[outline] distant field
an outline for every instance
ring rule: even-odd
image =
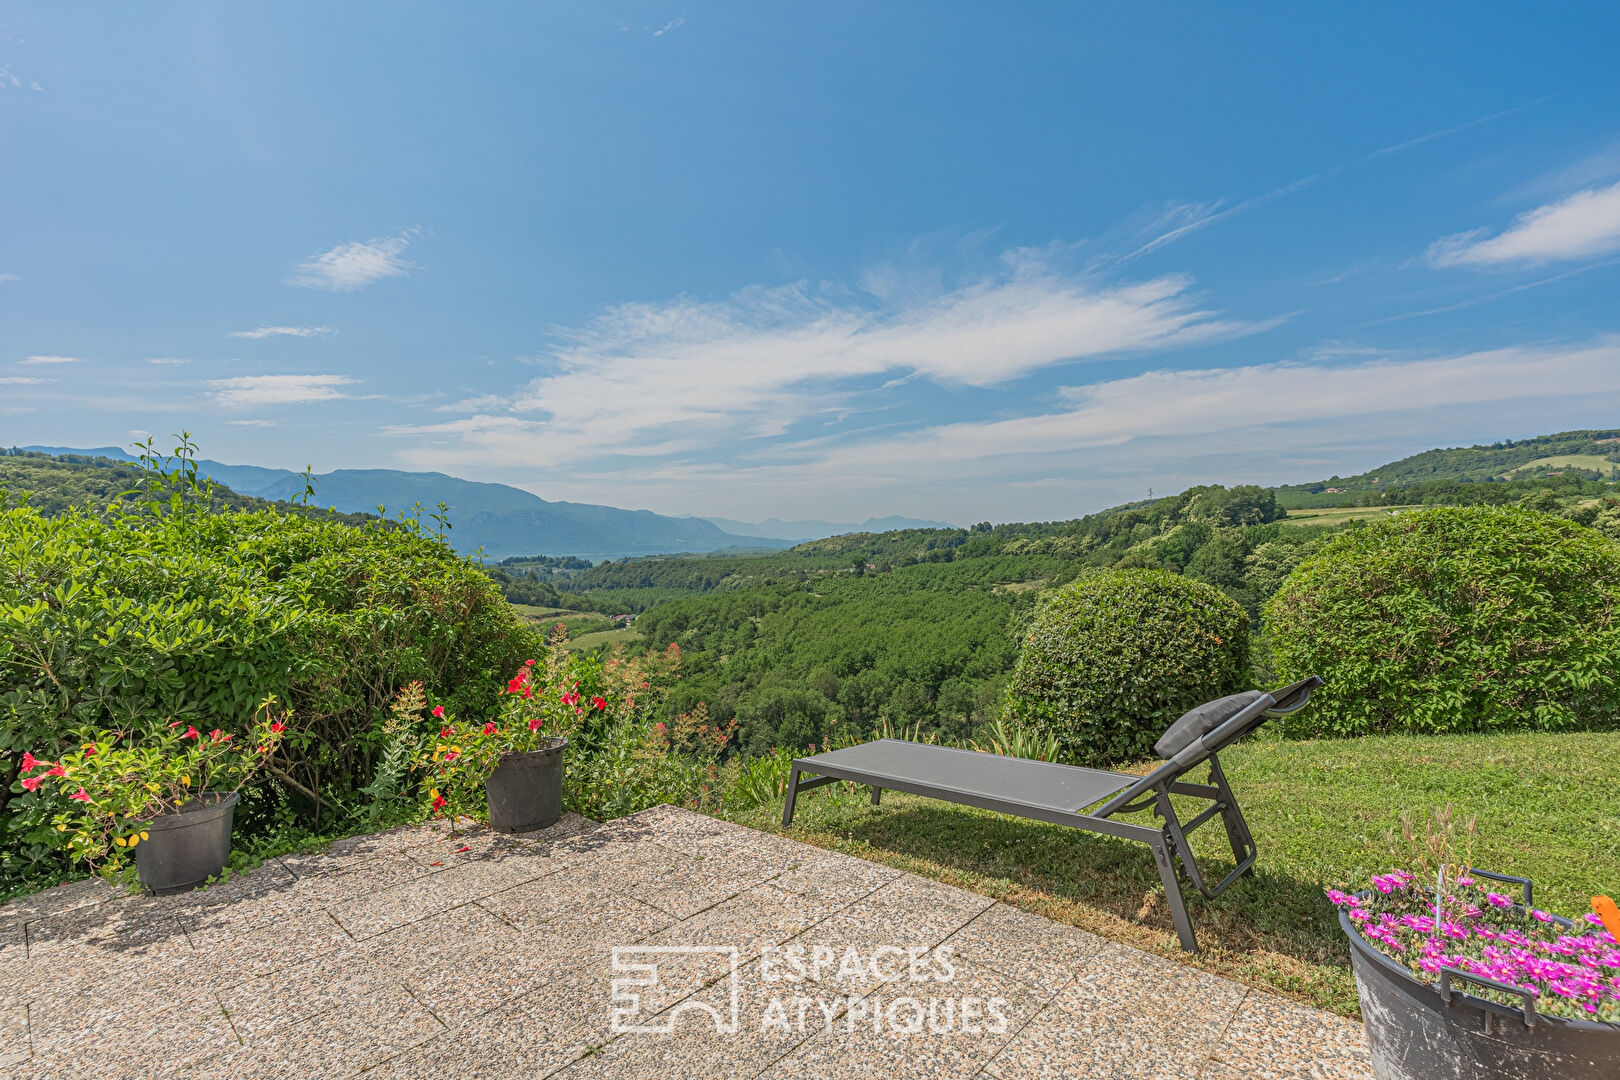
[[[606,616],[593,612],[584,612],[568,609],[519,604],[512,604],[513,609],[530,621],[548,628],[561,621],[567,628],[571,638],[610,630],[612,624]]]
[[[1416,506],[1379,506],[1371,507],[1308,509],[1290,509],[1286,519],[1293,523],[1308,525],[1330,525],[1348,522],[1380,519],[1400,510],[1422,509]]]
[[[638,637],[637,631],[630,626],[616,629],[599,631],[585,634],[577,638],[571,637],[568,643],[570,648],[576,651],[585,651],[601,646],[611,646],[621,643],[629,643]]]
[[[1543,468],[1551,470],[1558,469],[1575,469],[1590,470],[1611,478],[1620,473],[1620,464],[1597,455],[1583,454],[1549,456],[1536,459],[1519,466],[1504,474],[1504,478],[1516,477]]]

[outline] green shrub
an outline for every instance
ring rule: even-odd
[[[1312,708],[1289,719],[1291,734],[1441,733],[1523,729],[1614,728],[1620,699],[1615,667],[1620,661],[1620,545],[1587,528],[1550,515],[1508,506],[1413,511],[1337,536],[1295,569],[1265,609],[1266,630],[1280,680],[1320,674],[1327,684],[1312,697]]]
[[[54,757],[85,729],[147,730],[177,719],[204,729],[241,727],[260,700],[273,693],[293,711],[292,730],[272,780],[244,794],[245,833],[252,834],[256,814],[272,812],[323,827],[360,810],[384,739],[382,725],[392,693],[411,680],[422,680],[467,717],[491,711],[504,681],[539,645],[484,573],[440,542],[408,527],[376,521],[364,527],[278,512],[87,515],[76,511],[48,519],[29,507],[0,507],[0,806],[10,806],[0,833],[8,870],[31,862],[36,870],[55,843],[45,792],[25,793],[15,779],[22,750]]]
[[[1214,587],[1160,570],[1120,570],[1084,578],[1049,595],[1038,608],[1020,654],[1007,695],[1005,718],[1035,734],[1056,736],[1062,760],[1087,764],[1137,760],[1150,755],[1153,743],[1176,718],[1199,703],[1242,689],[1248,674],[1248,618],[1242,606]]]

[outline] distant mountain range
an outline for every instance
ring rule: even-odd
[[[798,542],[851,533],[877,533],[906,529],[955,528],[950,523],[891,515],[879,518],[870,518],[861,523],[838,523],[815,520],[784,521],[777,518],[769,518],[762,522],[753,523],[712,516],[704,518],[729,533],[793,542]]]
[[[935,526],[939,524],[897,517],[873,519],[859,526],[807,521],[786,523],[773,519],[758,526],[722,519],[662,515],[649,511],[545,500],[527,491],[503,484],[475,482],[440,474],[377,469],[347,469],[316,475],[313,504],[350,512],[373,513],[383,505],[390,516],[419,504],[427,511],[445,502],[453,528],[449,539],[458,549],[469,553],[481,547],[487,560],[520,555],[574,555],[594,561],[644,555],[754,548],[780,549],[801,541],[847,532]],[[238,493],[276,501],[303,494],[304,476],[290,470],[200,460],[199,472]],[[31,446],[22,449],[52,454],[76,454],[132,462],[137,457],[118,447],[78,448]]]

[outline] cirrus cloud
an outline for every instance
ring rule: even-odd
[[[610,309],[580,329],[558,331],[559,344],[540,362],[553,369],[519,387],[500,404],[486,395],[461,404],[475,415],[445,423],[389,429],[393,433],[453,437],[480,444],[526,437],[530,462],[553,465],[612,452],[643,457],[677,453],[734,440],[778,436],[806,417],[843,411],[863,386],[880,379],[925,379],[947,387],[988,388],[1057,364],[1175,348],[1256,332],[1274,324],[1223,319],[1200,304],[1187,277],[1171,276],[1112,286],[1061,274],[1023,256],[1008,260],[1006,272],[956,288],[887,303],[829,286],[746,289],[721,302],[631,303]]]
[[[325,335],[333,332],[330,327],[322,326],[311,327],[295,326],[261,326],[255,329],[229,332],[226,336],[233,338],[258,339],[275,336],[286,336],[302,338]]]
[[[404,258],[404,252],[416,234],[416,230],[408,230],[394,236],[342,243],[323,253],[313,255],[298,265],[286,280],[288,285],[342,292],[354,291],[385,278],[407,275],[417,265]]]
[[[343,388],[358,382],[349,376],[326,374],[312,375],[283,374],[241,376],[207,381],[215,404],[229,408],[251,407],[269,405],[304,404],[334,400],[346,397]]]
[[[18,362],[23,365],[41,366],[48,365],[62,365],[80,363],[84,362],[82,358],[62,355],[28,355]]]

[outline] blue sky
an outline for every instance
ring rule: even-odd
[[[743,518],[910,514],[958,521],[1055,519],[1198,482],[1291,482],[1349,473],[1422,448],[1620,423],[1620,14],[1614,5],[1208,5],[608,4],[8,5],[0,39],[0,442],[93,446],[189,428],[210,456],[242,464],[429,469],[522,485],[546,497]]]

